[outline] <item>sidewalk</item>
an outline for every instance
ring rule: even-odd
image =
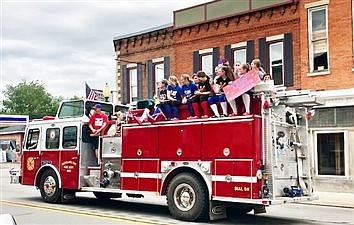
[[[354,193],[344,193],[324,192],[315,192],[315,195],[319,196],[319,200],[315,200],[310,202],[305,202],[302,204],[321,205],[328,206],[343,207],[350,208],[354,208]],[[2,173],[2,174],[7,173],[8,175],[8,170],[12,168],[19,168],[21,163],[17,162],[13,162],[15,163],[9,162],[5,162],[7,163],[0,163],[0,169]]]
[[[341,207],[354,208],[354,193],[345,193],[325,192],[315,192],[314,194],[318,196],[319,196],[319,200],[315,200],[310,202],[303,202],[306,204],[319,205],[330,206]]]

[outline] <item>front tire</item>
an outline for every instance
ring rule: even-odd
[[[185,173],[178,175],[170,181],[167,192],[167,202],[169,210],[172,216],[177,219],[188,221],[194,221],[200,219],[206,219],[208,212],[209,205],[208,202],[208,193],[204,183],[201,178],[194,174],[190,173]]]
[[[50,203],[57,203],[61,201],[60,196],[61,190],[59,187],[59,182],[58,178],[56,174],[53,170],[47,170],[42,174],[40,182],[40,192],[42,197],[45,202]]]

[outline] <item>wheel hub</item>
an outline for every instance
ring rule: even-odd
[[[188,184],[184,184],[179,184],[175,189],[174,194],[174,198],[175,204],[179,210],[183,211],[187,211],[191,209],[192,209],[195,204],[195,192],[193,188]]]
[[[47,177],[46,178],[44,182],[43,188],[46,195],[50,197],[53,196],[56,190],[56,182],[54,178],[55,177],[49,176]]]

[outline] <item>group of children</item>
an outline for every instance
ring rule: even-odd
[[[265,73],[261,66],[260,59],[254,59],[251,64],[241,64],[240,62],[236,62],[233,69],[229,65],[228,60],[222,60],[215,69],[216,76],[211,80],[209,76],[204,72],[200,71],[193,75],[192,80],[188,74],[182,74],[179,81],[176,76],[170,76],[168,80],[164,79],[160,81],[158,89],[159,90],[154,97],[155,101],[155,111],[151,116],[149,113],[151,109],[147,109],[140,121],[147,119],[154,120],[158,112],[165,112],[166,120],[179,120],[179,114],[178,105],[188,105],[189,116],[187,119],[207,118],[211,117],[215,118],[219,117],[236,116],[237,112],[236,101],[234,100],[227,102],[223,89],[227,85],[231,82],[243,76],[251,69],[256,71],[260,78],[266,80],[270,79],[270,75]],[[245,106],[245,113],[242,115],[250,115],[250,103],[252,94],[251,89],[242,95],[242,99]],[[232,113],[228,115],[227,108],[228,103],[232,109]],[[217,102],[221,107],[222,114],[219,113]],[[209,106],[214,114],[210,115],[209,110]]]

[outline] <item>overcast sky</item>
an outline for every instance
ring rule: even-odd
[[[107,81],[111,89],[115,90],[115,54],[113,46],[113,38],[122,35],[173,22],[173,11],[208,1],[209,0],[139,0],[83,1],[61,1],[43,0],[31,1],[1,0],[1,79],[0,85],[1,93],[8,84],[15,85],[24,80],[29,81],[38,80],[44,83],[48,91],[54,96],[61,96],[68,98],[75,95],[84,97],[84,81],[88,83],[91,88],[102,89]],[[5,97],[0,93],[0,101]]]

